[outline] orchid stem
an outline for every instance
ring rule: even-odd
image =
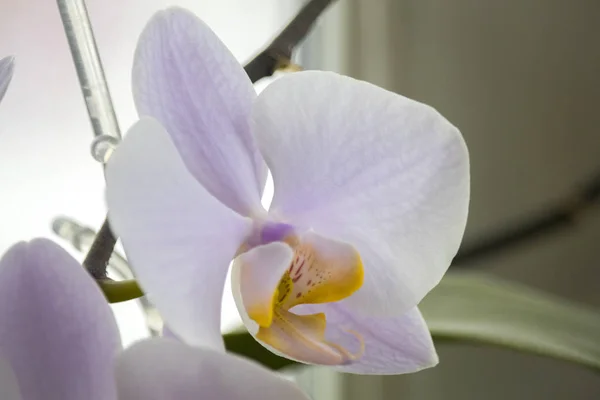
[[[117,240],[110,228],[108,218],[106,218],[94,240],[89,251],[86,256],[83,264],[89,273],[97,280],[106,279],[107,277],[107,267],[111,256],[114,250]]]
[[[84,0],[57,0],[57,4],[67,39],[94,134],[97,140],[93,144],[93,152],[96,159],[104,163],[108,160],[111,148],[117,144],[121,137],[120,130],[98,50],[96,44],[92,27]],[[106,279],[106,268],[117,240],[111,231],[107,218],[105,221],[85,259],[84,264],[92,276],[97,279]]]
[[[265,49],[246,64],[244,68],[251,81],[254,83],[263,78],[273,75],[278,70],[294,64],[291,61],[294,50],[306,36],[318,18],[335,0],[309,0],[302,8],[293,19],[269,45]]]
[[[145,295],[135,279],[130,279],[122,281],[113,281],[109,279],[97,280],[97,282],[103,292],[109,303],[115,303],[127,301],[145,296]]]
[[[141,302],[148,317],[152,312],[152,306],[143,296],[145,295],[137,283],[131,270],[125,258],[114,250],[109,251],[116,239],[108,227],[108,223],[104,224],[98,233],[68,217],[63,216],[54,219],[52,229],[58,236],[67,241],[77,250],[89,253],[84,263],[91,275],[97,275],[96,282],[110,303],[126,301],[142,297]],[[120,280],[113,280],[107,277],[99,275],[95,270],[103,270],[105,261]],[[156,326],[156,321],[149,321],[149,325]],[[94,266],[96,262],[100,263],[100,267]]]
[[[562,228],[568,227],[578,222],[582,214],[596,206],[600,198],[600,174],[595,174],[591,179],[553,207],[534,217],[502,230],[497,231],[484,237],[473,243],[468,243],[462,246],[454,259],[454,268],[462,268],[477,267],[482,264],[473,262],[501,252],[512,247],[534,240],[539,237],[545,236]]]

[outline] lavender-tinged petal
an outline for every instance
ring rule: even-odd
[[[246,245],[250,248],[278,241],[284,241],[294,235],[296,232],[294,227],[288,224],[276,222],[267,221],[257,224],[253,233],[246,241]]]
[[[306,71],[285,76],[269,85],[259,96],[253,113],[254,127],[261,150],[273,175],[275,192],[270,212],[279,220],[312,229],[323,235],[352,244],[359,252],[364,262],[365,278],[363,287],[344,302],[365,313],[381,315],[399,315],[416,306],[426,293],[437,284],[447,269],[460,244],[466,223],[469,200],[469,161],[467,149],[459,131],[432,108],[370,84],[327,72]]]
[[[252,230],[252,220],[239,215],[213,197],[187,170],[168,134],[156,120],[144,117],[131,128],[109,161],[106,168],[107,198],[110,222],[115,232],[122,240],[125,251],[138,280],[149,298],[178,337],[191,344],[224,348],[220,332],[220,312],[222,296],[229,265],[239,247]]]
[[[8,86],[12,78],[14,67],[14,58],[9,56],[4,58],[0,59],[0,100],[1,102],[8,88]]]
[[[170,8],[156,14],[147,25],[140,38],[135,55],[133,73],[133,92],[139,114],[154,117],[167,129],[190,172],[219,200],[234,210],[244,215],[261,212],[262,208],[260,201],[267,174],[266,167],[250,131],[249,122],[252,104],[256,97],[253,87],[240,64],[210,28],[190,12],[179,8]]]
[[[15,373],[23,399],[66,400],[108,400],[117,398],[113,376],[113,363],[121,345],[116,322],[103,294],[82,267],[66,251],[47,239],[37,239],[27,243],[19,243],[12,247],[0,261],[0,353],[10,364]]]
[[[264,223],[260,231],[260,244],[267,244],[276,241],[283,241],[287,237],[295,233],[294,227],[288,224],[268,222]]]
[[[153,339],[140,342],[127,349],[120,357],[117,363],[116,374],[119,400],[131,400],[138,399],[153,400],[176,399],[180,400],[205,399],[240,400],[258,399],[263,400],[309,400],[295,384],[277,375],[254,362],[234,355],[205,348],[192,348],[180,342],[169,339]]]
[[[341,303],[321,305],[305,305],[299,306],[292,311],[302,314],[311,314],[325,311],[327,324],[326,335],[327,339],[341,345],[351,351],[358,351],[360,347],[358,340],[349,332],[358,333],[364,341],[364,354],[357,360],[348,365],[336,367],[339,371],[352,373],[386,375],[411,373],[437,365],[438,359],[429,330],[417,306],[401,316],[391,317],[376,317],[360,315]]]

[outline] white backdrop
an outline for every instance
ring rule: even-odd
[[[0,252],[17,241],[42,236],[53,238],[49,223],[56,215],[68,215],[87,225],[99,227],[106,212],[103,196],[104,185],[101,166],[88,155],[92,134],[55,1],[44,0],[0,0],[0,55],[15,55],[17,63],[14,79],[0,108]],[[134,122],[136,116],[130,91],[130,71],[135,43],[145,23],[156,10],[175,4],[191,9],[208,23],[241,61],[247,60],[259,49],[290,19],[299,4],[299,0],[184,0],[173,2],[161,0],[88,0],[88,6],[122,131]],[[147,335],[137,304],[129,302],[115,307],[125,344]],[[233,327],[239,319],[229,293],[225,294],[223,328]]]

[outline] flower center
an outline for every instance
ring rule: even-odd
[[[349,331],[357,340],[360,350],[355,354],[326,338],[326,317],[324,313],[301,315],[292,311],[293,307],[304,304],[319,304],[339,301],[349,296],[362,286],[364,275],[362,262],[359,254],[353,247],[347,244],[319,236],[313,233],[308,233],[299,238],[295,236],[289,236],[283,240],[293,249],[293,256],[286,271],[280,279],[272,295],[266,296],[271,304],[263,303],[263,307],[246,307],[249,317],[260,326],[255,337],[275,350],[299,361],[329,365],[347,364],[361,356],[363,351],[363,341],[359,334]]]

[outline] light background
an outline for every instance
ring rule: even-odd
[[[14,78],[0,109],[0,224],[0,253],[16,242],[42,236],[56,239],[50,228],[51,220],[58,215],[67,215],[87,225],[98,228],[105,216],[104,185],[101,166],[90,157],[92,134],[55,1],[43,0],[0,0],[0,55],[15,55],[17,64]],[[130,91],[130,72],[136,40],[145,23],[155,11],[168,6],[172,2],[157,0],[88,0],[87,3],[122,132],[135,121],[136,115]],[[218,2],[209,0],[183,0],[176,3],[193,11],[211,26],[241,62],[247,60],[284,26],[298,8],[299,0],[223,0]],[[147,334],[142,315],[136,303],[129,302],[114,306],[125,345]],[[240,321],[227,285],[224,297],[223,328],[232,328]],[[271,187],[266,190],[266,197],[273,195]],[[70,249],[69,244],[62,242],[65,248]],[[80,260],[82,255],[72,252]]]

